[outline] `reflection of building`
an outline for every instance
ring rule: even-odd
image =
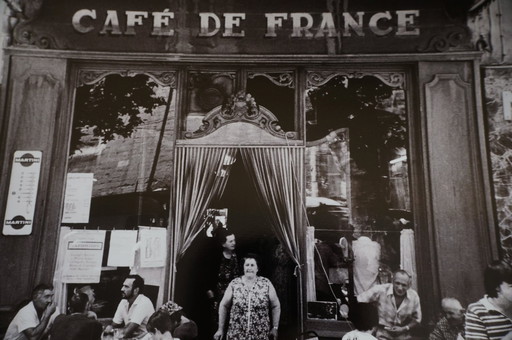
[[[381,1],[308,3],[284,0],[256,2],[210,1],[207,9],[201,1],[185,7],[180,2],[157,1],[147,5],[136,1],[114,2],[49,0],[8,2],[10,44],[5,50],[2,95],[0,190],[3,220],[10,219],[6,212],[12,155],[17,150],[40,150],[43,154],[32,235],[0,236],[0,270],[12,274],[0,284],[0,309],[6,316],[38,281],[53,279],[67,171],[95,172],[93,207],[88,229],[129,228],[146,223],[167,228],[170,236],[165,278],[159,287],[163,299],[176,295],[176,264],[196,248],[205,209],[228,207],[232,226],[239,232],[242,250],[267,249],[250,237],[258,235],[270,244],[274,237],[286,245],[287,254],[302,267],[306,259],[306,197],[333,199],[342,206],[328,206],[326,216],[336,218],[336,231],[353,225],[358,232],[377,233],[403,229],[392,212],[409,215],[414,230],[418,283],[426,317],[435,316],[441,296],[451,295],[467,303],[482,295],[481,268],[499,253],[488,164],[491,157],[496,188],[497,215],[504,248],[508,254],[509,209],[508,122],[502,115],[502,91],[512,91],[509,80],[510,21],[509,1]],[[160,120],[166,106],[162,104],[131,138],[113,140],[98,153],[68,158],[76,89],[111,75],[130,77],[141,74],[173,92],[167,120]],[[350,161],[331,158],[333,149],[317,149],[316,186],[307,182],[306,149],[339,129],[348,129]],[[308,320],[305,308],[306,274],[293,281],[298,306],[294,316],[298,327],[328,329],[329,321]],[[215,12],[222,24],[216,34],[213,26],[201,30],[200,13]],[[225,13],[245,12],[245,19],[234,20],[230,31]],[[484,104],[490,115],[490,134],[485,133]],[[500,23],[484,21],[498,11],[502,11]],[[406,161],[398,161],[398,147],[406,147]],[[337,176],[338,162],[348,170],[344,179]],[[258,206],[258,199],[277,199],[273,204]],[[236,158],[234,163],[224,164],[225,156]],[[490,154],[486,149],[486,139],[490,140]],[[311,19],[312,27],[303,26]]]

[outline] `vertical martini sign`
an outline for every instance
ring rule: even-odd
[[[30,235],[32,231],[35,208],[40,175],[42,151],[16,151],[14,154],[7,202],[3,226],[3,235]]]

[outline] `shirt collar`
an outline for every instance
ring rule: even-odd
[[[488,300],[488,295],[484,295],[484,297],[478,301],[488,310],[491,311],[501,312]]]

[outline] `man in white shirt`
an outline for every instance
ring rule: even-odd
[[[357,296],[357,301],[365,303],[375,302],[378,308],[379,324],[376,335],[378,339],[399,340],[411,340],[410,330],[420,324],[422,315],[419,296],[414,290],[410,288],[411,282],[411,277],[405,270],[398,270],[394,274],[392,283],[377,285],[362,293]]]
[[[39,284],[33,289],[32,296],[32,301],[18,311],[14,318],[9,325],[5,335],[4,340],[23,340],[27,339],[36,340],[42,339],[48,333],[50,324],[57,315],[56,306],[53,300],[54,293],[53,290],[53,286],[45,284]]]
[[[151,300],[142,294],[144,287],[144,279],[138,275],[129,275],[125,280],[121,289],[123,299],[119,304],[115,313],[112,324],[105,329],[105,332],[108,333],[112,331],[112,327],[115,328],[122,329],[121,333],[123,338],[133,338],[140,339],[144,337],[147,333],[146,325],[149,318],[155,311]]]

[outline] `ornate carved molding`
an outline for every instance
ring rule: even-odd
[[[60,42],[50,33],[41,28],[33,29],[30,22],[20,22],[15,26],[13,30],[12,37],[13,44],[21,47],[26,46],[37,47],[43,49],[66,49],[66,45],[62,42]]]
[[[433,36],[423,47],[417,45],[416,50],[419,52],[444,52],[449,50],[453,48],[461,47],[461,45],[467,42],[469,35],[466,28],[461,27],[457,27],[450,31]]]
[[[188,132],[184,134],[185,139],[191,139],[203,137],[210,134],[225,125],[237,122],[245,122],[259,127],[274,136],[285,139],[297,139],[297,132],[287,132],[283,131],[276,117],[266,108],[257,104],[252,96],[248,93],[242,91],[229,98],[228,102],[211,110],[205,117],[202,124],[199,129],[193,132]]]
[[[261,72],[252,72],[248,74],[248,79],[253,79],[258,76],[262,76],[268,79],[273,83],[278,86],[288,87],[291,88],[295,88],[295,81],[294,72],[285,72],[275,73],[271,72],[267,73]]]
[[[109,75],[115,74],[120,75],[124,77],[132,77],[141,74],[147,75],[148,76],[160,85],[165,86],[169,86],[172,88],[176,88],[176,71],[151,71],[129,70],[89,70],[83,69],[79,71],[78,82],[78,86],[85,85],[90,85],[94,84],[98,82],[105,77]]]
[[[348,79],[361,78],[365,76],[373,76],[379,79],[384,83],[389,86],[395,88],[399,88],[406,89],[405,78],[405,72],[374,72],[352,71],[348,72],[328,71],[312,71],[307,73],[307,88],[318,87],[324,85],[332,79],[337,76],[344,76],[348,78]]]
[[[198,88],[205,87],[209,87],[216,82],[216,79],[224,77],[233,80],[236,78],[236,72],[217,72],[219,73],[207,72],[193,71],[188,74],[188,87],[191,88],[197,87]]]

